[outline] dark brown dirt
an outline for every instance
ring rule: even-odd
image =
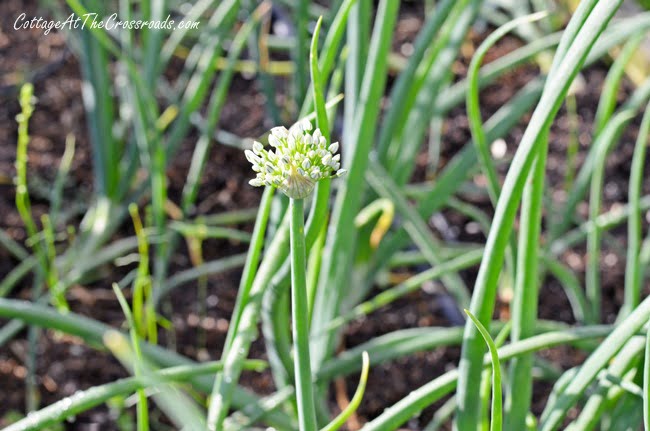
[[[34,194],[33,207],[37,215],[47,210],[46,190],[53,181],[64,147],[65,136],[71,132],[77,138],[77,150],[65,192],[66,205],[87,203],[92,195],[91,156],[85,123],[78,62],[65,48],[65,39],[56,31],[44,37],[39,30],[13,31],[14,16],[23,11],[33,17],[41,14],[33,1],[6,0],[2,3],[0,22],[0,204],[0,227],[20,242],[26,237],[15,207],[13,186],[16,127],[14,119],[19,110],[15,91],[25,77],[34,78],[39,101],[30,128],[32,138],[29,149],[30,185]],[[94,351],[73,338],[46,331],[39,337],[37,365],[38,387],[42,407],[79,390],[128,375],[110,355]],[[192,358],[219,358],[235,300],[239,276],[238,270],[208,279],[207,319],[199,319],[196,289],[190,285],[173,293],[174,312],[171,317],[178,351]],[[372,368],[365,399],[358,413],[360,422],[373,418],[414,389],[458,364],[459,348],[441,348]],[[241,151],[215,144],[202,180],[196,214],[211,214],[232,209],[255,207],[260,191],[247,186],[248,167]],[[438,296],[420,290],[349,326],[342,343],[349,348],[380,335],[402,328],[450,325],[449,316]],[[238,77],[234,81],[219,126],[240,136],[257,136],[268,128],[262,97],[254,81]],[[9,410],[24,410],[27,342],[25,332],[0,349],[0,420]],[[119,328],[125,320],[110,289],[111,278],[118,279],[127,271],[121,268],[104,281],[73,288],[68,296],[73,310]],[[603,249],[603,283],[606,299],[603,319],[611,323],[622,300],[622,284],[624,276],[624,230],[614,231],[618,245]],[[632,126],[608,161],[604,203],[605,210],[626,201],[630,161],[636,130]],[[590,143],[590,132],[606,68],[597,65],[584,73],[586,87],[577,95],[580,132],[580,163]],[[539,72],[532,65],[508,74],[482,92],[483,118],[487,118]],[[551,132],[548,168],[550,189],[558,191],[563,182],[569,126],[564,108]],[[471,138],[463,108],[457,108],[445,121],[441,168]],[[574,322],[569,305],[559,284],[550,278],[543,283],[540,299],[540,318]],[[168,171],[171,199],[177,203],[193,151],[194,136],[187,139]],[[406,53],[422,22],[422,14],[409,4],[398,22],[394,51]],[[97,423],[102,430],[115,429],[115,411],[101,406],[77,417],[74,423],[65,424],[65,429],[84,430]],[[451,211],[442,212],[458,242],[481,242],[484,237],[468,228],[469,219]],[[203,248],[206,260],[244,251],[246,246],[225,241],[206,241]],[[546,357],[566,370],[584,358],[573,350],[564,348],[544,352]],[[261,375],[246,374],[242,382],[262,394],[273,392],[273,383],[269,372]],[[584,272],[585,252],[581,247],[566,252],[562,259],[579,274]],[[507,151],[505,161],[512,157],[526,124],[526,118],[506,138]],[[465,74],[472,50],[485,35],[474,35],[465,56],[453,66],[459,78]],[[487,57],[488,62],[521,45],[515,38],[505,38]],[[535,412],[540,413],[551,386],[539,383],[535,393]],[[0,247],[0,279],[18,263]],[[422,429],[439,403],[403,427],[413,430]],[[186,249],[183,245],[171,261],[173,270],[189,267]],[[30,284],[27,280],[13,294],[14,298],[30,298]],[[265,359],[263,342],[255,342],[250,356]],[[489,199],[471,197],[472,202],[491,214]],[[359,376],[351,376],[346,381],[348,397],[353,393]],[[424,178],[426,159],[424,152],[416,177]],[[207,351],[199,343],[199,327],[205,332]],[[462,273],[470,286],[476,274],[474,270]],[[507,316],[507,303],[500,303],[500,312]],[[650,193],[650,182],[646,181],[643,193]],[[629,94],[632,87],[628,82],[623,93]],[[117,237],[131,233],[127,226]],[[584,204],[579,211],[585,216]]]

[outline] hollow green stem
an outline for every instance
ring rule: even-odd
[[[213,396],[208,409],[208,430],[215,431],[223,428],[223,424],[234,394],[235,385],[242,370],[240,366],[242,360],[247,357],[251,342],[257,338],[257,323],[260,310],[262,297],[271,276],[279,267],[286,256],[287,223],[282,222],[266,252],[266,257],[257,269],[257,264],[264,238],[270,210],[272,191],[266,191],[260,208],[261,214],[257,220],[252,243],[234,311],[222,356],[224,363],[224,371],[218,374],[213,387]]]
[[[134,376],[138,379],[142,377],[143,373],[142,366],[142,361],[143,357],[141,351],[139,337],[134,316],[121,290],[117,284],[114,282],[112,286],[129,326],[129,331],[134,357],[132,363]],[[147,398],[143,388],[138,388],[136,391],[138,399],[137,408],[137,431],[147,431],[149,428],[149,419]],[[120,349],[115,347],[113,348],[108,344],[114,354],[119,357]]]
[[[304,203],[302,199],[291,199],[290,204],[291,217],[290,236],[291,258],[291,274],[292,286],[291,290],[292,308],[295,380],[296,395],[298,410],[299,427],[300,431],[313,431],[317,430],[312,383],[309,343],[308,303],[307,299],[304,224]]]
[[[586,293],[590,308],[588,323],[596,323],[600,320],[602,297],[600,275],[600,258],[601,252],[600,248],[602,233],[597,227],[587,234],[587,265],[585,277]],[[604,184],[605,170],[608,155],[619,138],[614,134],[610,135],[609,132],[619,128],[615,128],[604,130],[594,145],[601,144],[596,147],[596,152],[594,156],[594,166],[590,184],[589,209],[589,220],[595,224],[595,220],[600,214],[602,203],[602,192]],[[628,114],[621,114],[612,119],[610,123],[615,124],[619,121],[621,125],[633,117],[633,112]],[[602,143],[598,140],[603,137]]]
[[[363,359],[363,363],[360,380],[359,384],[351,401],[347,407],[331,422],[328,425],[321,429],[321,431],[335,431],[342,427],[350,416],[357,410],[362,400],[365,390],[369,371],[370,361],[367,352],[363,352],[362,359]]]
[[[512,319],[513,325],[512,340],[516,341],[527,338],[534,334],[537,317],[537,311],[539,280],[538,256],[540,243],[539,239],[542,220],[542,205],[544,190],[544,177],[548,144],[548,130],[544,130],[539,137],[541,147],[525,188],[521,212],[521,224],[517,260],[515,291],[512,308]],[[532,377],[533,355],[523,355],[512,362],[510,369],[510,380],[508,388],[505,429],[524,429],[532,397]]]
[[[639,305],[641,297],[641,267],[640,256],[642,228],[642,218],[640,205],[647,140],[650,132],[650,104],[648,104],[645,111],[635,147],[630,176],[628,196],[630,209],[628,219],[628,242],[625,281],[625,293],[624,306],[619,315],[623,318]]]
[[[487,330],[481,323],[469,310],[465,310],[465,311],[483,337],[489,349],[491,361],[492,361],[492,377],[493,381],[492,390],[492,399],[491,418],[490,431],[500,431],[502,428],[502,416],[501,373],[499,357],[498,351],[495,343]]]

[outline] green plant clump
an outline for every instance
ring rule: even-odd
[[[67,129],[60,132],[66,148],[50,188],[30,168],[30,127],[35,134],[43,89],[39,73],[24,73],[24,81],[5,90],[18,100],[14,206],[25,230],[24,239],[0,225],[0,252],[9,264],[0,281],[0,362],[17,355],[24,366],[25,410],[10,404],[0,420],[5,431],[61,429],[98,406],[107,405],[120,429],[215,431],[455,430],[460,431],[650,430],[650,299],[647,295],[650,237],[647,233],[650,200],[644,175],[650,131],[650,61],[643,47],[650,30],[650,14],[631,2],[634,14],[619,13],[624,0],[541,1],[453,0],[411,2],[392,0],[306,0],[94,1],[41,2],[44,14],[55,19],[92,13],[125,21],[157,22],[169,17],[199,25],[168,28],[153,26],[58,28],[79,65],[86,123],[94,184],[79,199],[68,196],[77,140]],[[90,387],[45,406],[38,381],[44,334],[63,344],[65,333],[120,362],[126,376]],[[427,358],[432,351],[447,371],[419,383],[390,405],[400,383],[384,380],[382,368]],[[362,331],[367,341],[355,343],[348,330],[393,317],[403,302],[417,302],[415,310],[443,309],[448,325],[428,326],[426,315],[398,328]],[[78,302],[93,295],[103,286],[124,315],[123,327],[107,325]],[[197,338],[192,346],[179,345],[177,324],[189,311],[174,299],[196,288]],[[250,186],[262,188],[259,206],[213,212],[215,195],[219,202]],[[611,206],[609,167],[627,153],[627,195]],[[243,173],[227,179],[227,190],[205,190],[206,167],[217,173],[225,160]],[[240,278],[231,314],[213,309],[215,293],[230,289],[234,273]],[[549,285],[560,286],[568,304],[563,316],[549,314]],[[234,124],[228,113],[246,115],[251,103],[261,105],[258,124]],[[517,40],[517,48],[485,64],[489,52],[506,37]],[[530,78],[522,88],[511,88],[503,76],[516,76],[524,65]],[[603,273],[612,261],[625,263],[615,287]],[[496,84],[507,89],[497,107],[486,97]],[[359,373],[359,384],[350,401],[344,383]],[[607,71],[602,87],[592,82],[593,67]],[[461,348],[457,363],[441,353],[447,347]],[[263,359],[250,358],[252,344],[265,347]],[[567,353],[561,362],[542,352],[555,348]],[[540,383],[553,388],[549,396],[535,391]],[[409,27],[416,34],[405,44],[402,32]],[[459,60],[470,62],[466,76],[459,72]],[[187,170],[177,170],[177,159],[187,158]],[[234,84],[248,78],[246,95]],[[257,394],[258,381],[270,390]]]

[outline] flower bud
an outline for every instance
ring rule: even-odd
[[[273,128],[268,136],[268,142],[276,151],[266,151],[261,143],[254,142],[252,151],[246,149],[245,154],[248,161],[252,164],[252,168],[256,173],[256,177],[249,182],[253,186],[267,186],[276,187],[292,199],[302,199],[308,196],[313,190],[317,182],[322,179],[338,177],[345,174],[346,170],[340,168],[340,155],[336,154],[339,148],[338,142],[328,145],[327,140],[318,128],[311,132],[313,126],[309,121],[303,120],[290,128],[278,127]]]

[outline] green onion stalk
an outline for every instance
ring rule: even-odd
[[[346,171],[340,168],[339,143],[330,144],[317,127],[312,133],[312,124],[307,121],[301,121],[290,128],[278,127],[272,129],[269,138],[269,144],[275,149],[267,151],[261,143],[255,142],[252,150],[246,150],[245,154],[257,175],[249,183],[254,186],[268,186],[277,188],[290,198],[291,219],[290,224],[292,320],[295,380],[295,387],[300,431],[318,431],[315,410],[309,344],[309,314],[306,278],[306,260],[304,222],[304,199],[312,193],[317,182],[322,179],[342,176]]]

